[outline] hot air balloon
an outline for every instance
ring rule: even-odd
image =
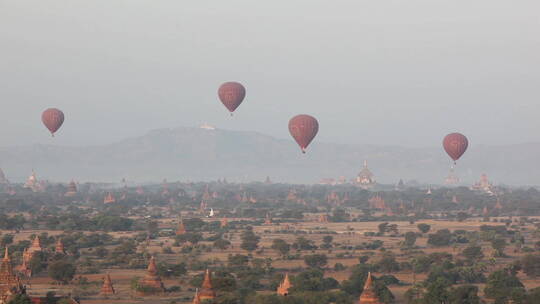
[[[454,164],[465,152],[468,146],[468,142],[467,138],[463,135],[459,133],[453,133],[446,135],[443,141],[443,146],[448,155],[454,160]]]
[[[226,82],[221,85],[218,90],[218,95],[220,100],[231,113],[235,111],[237,107],[241,104],[244,99],[246,94],[246,90],[243,85],[237,82]]]
[[[292,136],[300,147],[303,153],[305,153],[305,150],[314,138],[318,132],[319,126],[318,121],[313,117],[309,115],[302,114],[293,117],[289,122],[289,131]]]
[[[64,121],[64,115],[62,111],[58,109],[54,108],[49,108],[42,113],[42,121],[43,123],[51,133],[51,134],[54,138],[54,133],[61,127]]]

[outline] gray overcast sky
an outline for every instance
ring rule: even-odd
[[[307,113],[318,117],[321,125],[318,141],[438,146],[446,132],[457,131],[467,134],[473,143],[500,144],[540,141],[540,92],[540,1],[460,0],[373,0],[369,1],[311,0],[213,0],[90,0],[0,0],[0,145],[29,144],[38,142],[63,144],[104,143],[142,134],[151,129],[181,126],[196,126],[205,121],[225,129],[252,130],[288,139],[287,122],[294,114]],[[232,119],[216,97],[217,86],[227,80],[238,80],[246,85],[249,95]],[[59,107],[67,114],[66,123],[53,142],[39,120],[41,111],[48,107]]]

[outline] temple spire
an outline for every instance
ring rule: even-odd
[[[101,291],[102,296],[103,295],[108,295],[115,294],[115,290],[109,273],[108,272],[104,278],[104,279]]]
[[[359,299],[359,304],[382,304],[375,292],[375,290],[373,286],[373,282],[371,274],[371,272],[368,272],[368,275],[366,279],[362,293]]]
[[[10,260],[9,255],[8,247],[6,245],[5,250],[4,261],[8,261]]]
[[[277,294],[282,296],[286,296],[289,294],[289,290],[292,286],[289,279],[288,273],[287,272],[283,280],[280,284],[277,289]]]
[[[213,289],[211,275],[210,271],[207,268],[205,275],[204,280],[202,284],[201,289],[199,296],[200,300],[203,301],[208,300],[212,300],[216,298],[216,294],[214,290]]]

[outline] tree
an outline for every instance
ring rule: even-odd
[[[387,222],[385,222],[378,225],[378,227],[379,233],[383,234],[387,232],[388,231],[388,227],[389,223]]]
[[[540,255],[536,254],[537,255],[529,254],[522,258],[521,264],[524,272],[530,277],[536,277],[540,276]]]
[[[451,289],[450,294],[450,299],[449,304],[478,304],[482,303],[478,295],[478,287],[473,285],[463,285],[456,288]]]
[[[389,252],[384,254],[382,258],[378,261],[377,266],[381,272],[385,273],[389,273],[397,271],[399,271],[399,264],[396,260],[394,254],[393,254]]]
[[[417,227],[421,233],[425,233],[424,234],[430,231],[431,227],[430,225],[423,223],[419,223],[417,226]]]
[[[426,293],[424,297],[424,303],[447,303],[450,296],[448,289],[449,285],[449,282],[442,278],[438,278],[434,281],[428,282],[426,290]]]
[[[416,242],[417,236],[415,232],[414,232],[408,231],[410,232],[405,233],[404,239],[405,238],[403,245],[405,247],[410,247],[414,246],[415,242]]]
[[[66,284],[73,279],[74,275],[75,275],[76,269],[74,265],[68,262],[60,260],[53,262],[49,265],[48,270],[49,276],[55,280]]]
[[[288,254],[290,250],[290,246],[285,240],[281,239],[274,239],[272,244],[271,248],[277,251],[282,255],[284,256]]]
[[[304,237],[298,237],[294,243],[293,243],[292,247],[297,250],[301,251],[302,250],[312,250],[317,248],[312,240],[307,239]]]
[[[435,246],[447,246],[451,243],[452,237],[451,232],[447,229],[442,229],[437,231],[437,232],[433,234],[429,234],[428,239],[428,244]]]
[[[25,294],[18,294],[12,299],[8,302],[6,303],[9,304],[32,304],[32,302],[30,298]]]
[[[242,242],[241,244],[241,248],[245,250],[250,252],[255,250],[258,248],[258,244],[260,240],[260,237],[256,235],[253,231],[253,228],[249,226],[242,234],[241,237]]]
[[[488,276],[487,283],[485,288],[484,293],[487,297],[495,300],[495,303],[505,303],[516,290],[524,290],[524,286],[521,282],[516,276],[511,274],[506,270],[497,270]]]
[[[473,246],[469,246],[463,250],[462,254],[466,257],[469,261],[474,262],[481,260],[484,256],[482,249],[480,246],[476,246],[472,245]]]
[[[458,212],[457,216],[457,220],[460,222],[462,222],[466,220],[469,216],[467,213],[463,212]]]
[[[223,250],[227,249],[231,244],[231,242],[227,240],[221,238],[215,241],[214,240],[213,246],[216,248]]]
[[[495,255],[499,257],[505,257],[504,250],[507,245],[505,239],[501,238],[496,238],[491,241],[492,248],[495,250]]]
[[[304,260],[305,264],[309,267],[316,268],[321,268],[325,266],[326,266],[328,260],[326,255],[322,254],[314,254],[312,255],[306,255],[304,256]]]
[[[332,247],[331,243],[333,242],[333,237],[329,235],[327,235],[323,237],[323,246],[322,244],[321,248],[327,249]]]

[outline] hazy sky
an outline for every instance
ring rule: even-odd
[[[460,0],[367,0],[278,0],[266,1],[244,0],[124,0],[0,0],[0,145],[29,144],[38,142],[63,144],[104,143],[145,133],[150,129],[195,126],[205,122],[227,129],[252,130],[288,139],[287,122],[294,114],[305,113],[317,116],[321,126],[318,141],[434,146],[439,145],[446,132],[457,131],[467,134],[472,143],[501,144],[540,141],[540,1]],[[247,86],[247,97],[232,119],[218,100],[216,92],[221,82],[238,80]],[[66,123],[53,142],[41,124],[40,113],[47,107],[59,107],[66,113]]]

